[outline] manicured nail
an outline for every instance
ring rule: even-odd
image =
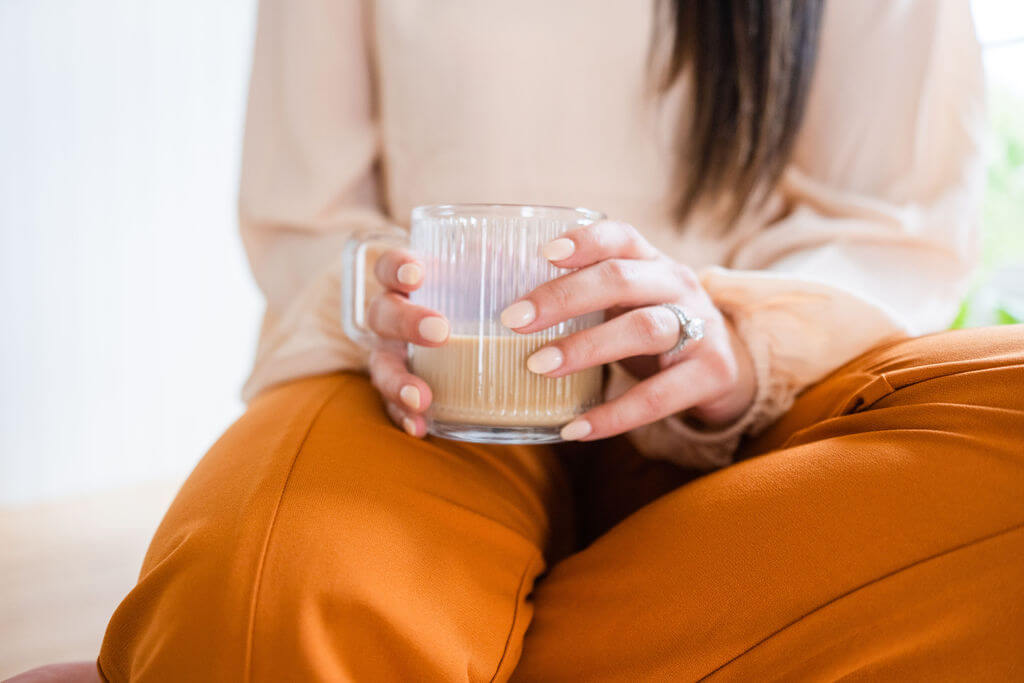
[[[546,243],[542,249],[542,253],[545,258],[551,261],[559,261],[568,258],[574,253],[576,248],[574,243],[571,239],[565,238],[559,238]]]
[[[429,316],[424,318],[419,322],[418,329],[419,333],[425,340],[436,343],[444,342],[447,338],[449,333],[449,327],[447,322],[442,318],[434,316]]]
[[[536,307],[529,301],[520,301],[509,306],[502,312],[500,317],[502,324],[509,328],[514,329],[527,325],[535,320],[536,316]]]
[[[399,396],[403,403],[411,409],[414,410],[418,410],[420,406],[420,392],[414,385],[405,385],[400,389]]]
[[[404,417],[402,421],[403,428],[408,434],[412,436],[416,436],[416,426],[415,421],[408,417]]]
[[[544,374],[555,370],[561,366],[564,361],[564,357],[561,351],[556,347],[546,347],[529,356],[526,362],[528,370],[537,374]]]
[[[398,268],[396,275],[398,281],[403,284],[412,286],[419,283],[422,278],[423,274],[422,268],[418,265],[414,263],[407,263]]]
[[[560,435],[563,440],[570,441],[577,440],[585,437],[591,433],[592,429],[592,425],[586,419],[578,419],[571,422],[562,428]]]

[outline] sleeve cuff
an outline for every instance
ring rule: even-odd
[[[702,273],[702,284],[722,313],[729,318],[752,356],[757,380],[757,390],[751,406],[735,421],[717,430],[702,430],[694,427],[675,415],[631,431],[627,436],[644,456],[669,460],[687,468],[709,470],[729,465],[743,436],[761,433],[791,407],[798,393],[830,372],[875,345],[895,335],[906,334],[906,329],[885,310],[847,290],[796,277],[712,267]],[[617,397],[639,382],[622,367],[613,363],[606,392],[608,399]]]

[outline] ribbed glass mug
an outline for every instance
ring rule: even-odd
[[[552,265],[542,255],[542,246],[569,230],[604,218],[602,213],[580,208],[487,204],[454,204],[415,207],[412,212],[409,232],[359,234],[350,240],[344,250],[343,322],[347,336],[366,346],[373,346],[375,336],[366,328],[364,310],[367,247],[382,244],[410,248],[426,267],[423,285],[409,296],[413,303],[438,311],[448,319],[452,331],[446,344],[435,348],[409,345],[411,370],[430,386],[434,398],[426,415],[428,432],[437,436],[473,442],[539,443],[560,441],[559,428],[600,401],[602,368],[589,368],[557,379],[535,374],[526,369],[526,357],[547,343],[602,322],[602,312],[579,316],[532,334],[519,334],[501,325],[500,314],[503,309],[541,284],[567,272]]]

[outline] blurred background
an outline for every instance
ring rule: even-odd
[[[0,359],[0,454],[3,458],[0,503],[23,503],[126,484],[187,469],[240,410],[238,391],[252,357],[260,307],[235,228],[235,196],[254,9],[252,0],[158,2],[147,0],[0,0],[0,84],[5,102],[0,111],[0,311],[5,320]]]
[[[94,658],[107,618],[134,581],[148,539],[185,474],[243,408],[238,394],[251,362],[261,307],[237,234],[235,207],[241,136],[255,9],[253,0],[176,0],[0,0],[0,387],[0,678],[51,660]],[[972,0],[976,23],[985,48],[991,123],[989,182],[984,211],[984,260],[956,324],[963,327],[1024,318],[1024,1]]]

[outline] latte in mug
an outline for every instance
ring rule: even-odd
[[[538,333],[519,334],[501,325],[500,312],[538,286],[567,272],[551,264],[542,254],[542,246],[569,231],[604,218],[602,213],[579,208],[512,205],[463,204],[416,207],[412,210],[409,237],[392,233],[361,235],[350,240],[344,252],[345,290],[343,297],[343,323],[348,337],[369,347],[373,336],[360,324],[365,296],[365,251],[375,242],[410,248],[424,265],[423,285],[409,295],[412,303],[440,312],[450,323],[450,338],[441,348],[410,346],[410,370],[428,383],[434,397],[425,415],[430,435],[475,442],[514,443],[560,442],[560,428],[600,402],[602,368],[592,368],[555,379],[528,371],[525,359],[543,345],[603,322],[602,311],[566,320]]]
[[[412,372],[426,381],[433,391],[432,419],[446,423],[484,426],[541,427],[560,427],[594,405],[601,388],[602,373],[600,366],[558,378],[551,378],[531,372],[526,367],[526,358],[551,340],[545,335],[539,339],[532,335],[487,337],[452,335],[443,347],[417,348],[413,353]]]

